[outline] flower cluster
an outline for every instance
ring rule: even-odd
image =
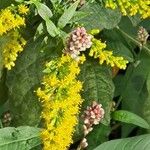
[[[91,41],[92,37],[93,36],[87,33],[85,28],[83,27],[79,27],[73,31],[72,32],[69,37],[66,44],[66,49],[65,47],[64,53],[67,53],[71,55],[71,57],[76,59],[80,53],[81,51],[85,51],[86,49],[91,47],[92,43]]]
[[[19,14],[25,15],[29,12],[29,8],[26,6],[22,4],[21,3],[18,7],[18,10]]]
[[[89,108],[88,106],[87,108],[84,112],[83,119],[84,117],[84,134],[85,136],[93,129],[92,126],[95,125],[99,124],[101,120],[104,116],[104,109],[103,109],[101,104],[99,104],[95,101],[94,100],[92,104]]]
[[[14,61],[15,62],[17,58],[19,53],[23,51],[23,48],[26,43],[26,42],[21,36],[17,30],[13,31],[12,31],[8,33],[6,38],[8,38],[8,39],[7,43],[3,44],[2,47],[3,63],[4,67],[8,69],[8,70],[12,70],[10,69],[15,66],[15,65]]]
[[[4,9],[0,11],[0,35],[2,35],[13,29],[18,28],[21,26],[25,26],[25,18],[14,12],[13,13],[13,9],[8,7],[9,8]],[[21,10],[19,11],[23,12]],[[17,6],[19,7],[21,6]],[[20,9],[22,8],[18,8]]]
[[[106,44],[102,42],[101,41],[94,38],[92,40],[93,43],[91,48],[90,51],[89,55],[94,57],[95,58],[99,58],[99,60],[100,64],[104,64],[102,63],[106,62],[106,64],[111,66],[112,67],[116,66],[117,67],[121,69],[125,69],[128,62],[127,60],[126,60],[122,57],[120,57],[114,56],[112,51],[105,50],[106,46]]]
[[[141,27],[140,27],[138,31],[138,37],[137,37],[139,42],[142,44],[140,45],[142,45],[146,44],[147,40],[149,36],[149,35],[145,28]]]
[[[43,139],[44,149],[45,150],[66,150],[68,147],[72,142],[72,135],[74,131],[74,128],[78,121],[77,116],[79,112],[80,106],[82,102],[81,95],[80,97],[80,92],[82,89],[82,84],[78,79],[77,81],[77,76],[80,72],[79,63],[84,63],[82,62],[86,59],[85,58],[84,56],[80,56],[80,60],[78,62],[73,59],[68,55],[62,55],[62,57],[60,58],[55,59],[46,64],[45,75],[43,79],[42,87],[37,89],[37,94],[41,102],[43,107],[41,116],[45,121],[45,130],[44,128],[41,134],[41,138]]]
[[[142,16],[141,17],[145,19],[146,18],[150,17],[150,0],[105,0],[105,5],[106,7],[114,9],[119,8],[123,15],[130,15],[132,16],[138,13]]]
[[[86,140],[85,136],[90,132],[93,130],[93,125],[95,125],[99,124],[102,119],[103,119],[104,115],[104,109],[103,109],[101,104],[99,104],[95,101],[94,100],[92,104],[89,108],[89,105],[86,110],[84,112],[83,116],[82,116],[84,120],[84,126],[83,124],[84,132],[84,137],[80,144],[81,148],[84,148],[88,146],[87,140]]]

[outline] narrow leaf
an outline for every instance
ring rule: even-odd
[[[79,0],[77,1],[73,4],[67,9],[65,11],[61,17],[59,18],[58,23],[58,27],[62,28],[66,26],[67,22],[68,24],[70,20],[74,15],[79,2]]]
[[[53,16],[53,15],[50,9],[45,5],[39,2],[35,1],[32,2],[35,4],[38,11],[38,14],[45,20],[46,20]]]
[[[129,123],[139,126],[143,128],[149,129],[150,128],[148,124],[144,119],[137,115],[128,111],[122,110],[118,110],[120,111],[116,111],[112,114],[112,118],[115,120],[127,123]]]
[[[48,33],[53,37],[54,37],[59,34],[59,30],[58,29],[55,25],[51,20],[47,19],[46,21],[46,25]]]

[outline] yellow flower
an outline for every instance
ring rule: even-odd
[[[2,47],[3,63],[5,68],[8,68],[6,69],[11,70],[11,68],[15,66],[15,65],[14,61],[15,63],[16,59],[17,58],[19,53],[23,51],[23,47],[25,43],[25,41],[21,36],[17,30],[15,31],[11,31],[13,32],[8,33],[7,37],[9,37],[7,43],[3,44]]]
[[[13,29],[18,28],[21,26],[24,26],[25,24],[25,18],[20,16],[17,14],[15,14],[9,7],[0,11],[0,35],[2,35]]]
[[[25,15],[29,12],[29,8],[26,6],[22,4],[21,3],[18,7],[18,12],[21,14],[25,14]]]
[[[81,95],[80,97],[80,92],[82,89],[82,83],[78,80],[77,79],[77,75],[78,75],[80,71],[79,64],[84,62],[85,60],[85,56],[81,56],[79,61],[78,62],[73,59],[68,55],[62,55],[62,57],[57,59],[53,60],[46,64],[45,75],[43,78],[42,87],[38,88],[37,93],[38,96],[41,102],[43,108],[42,111],[41,116],[45,121],[45,128],[41,133],[41,137],[43,140],[44,150],[66,150],[72,142],[72,136],[74,132],[74,128],[78,121],[77,118],[78,113],[79,115],[79,109],[82,102]]]
[[[150,0],[136,0],[138,1],[130,0],[106,0],[105,3],[105,7],[107,7],[113,9],[119,8],[123,15],[130,15],[132,16],[138,13],[142,16],[141,17],[145,19],[146,18],[150,17]]]
[[[92,41],[93,43],[89,53],[89,56],[91,56],[95,58],[99,58],[99,63],[102,64],[105,62],[106,64],[111,66],[112,67],[116,66],[117,67],[121,69],[126,69],[126,68],[128,61],[124,59],[123,58],[123,57],[114,56],[112,51],[105,50],[106,46],[106,43],[102,43],[101,41],[94,38],[93,39]]]

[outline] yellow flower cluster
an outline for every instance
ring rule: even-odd
[[[94,57],[95,58],[99,58],[99,63],[102,64],[105,62],[107,63],[105,64],[112,66],[110,67],[115,67],[115,66],[121,69],[125,69],[127,65],[128,61],[126,60],[122,57],[120,57],[114,56],[112,51],[105,50],[106,46],[106,44],[102,42],[101,41],[94,38],[92,40],[93,43],[91,48],[90,51],[89,55]]]
[[[0,11],[0,35],[2,35],[13,29],[18,28],[21,26],[25,26],[25,18],[21,16],[18,14],[16,14],[14,10],[12,9],[14,8],[9,8],[9,7]],[[20,14],[26,14],[28,10],[27,9],[24,5],[20,5],[19,7],[18,5],[18,10]]]
[[[150,17],[150,0],[105,0],[105,6],[109,8],[114,9],[119,8],[123,15],[130,15],[132,16],[138,13],[142,16],[141,17],[145,19],[146,18]]]
[[[23,48],[26,43],[26,42],[21,36],[17,30],[13,31],[12,31],[7,34],[8,39],[7,43],[2,46],[3,53],[2,51],[3,59],[3,61],[4,67],[8,69],[9,70],[16,65],[14,64],[16,63],[14,63],[18,55],[18,53],[22,52],[23,50]]]
[[[41,116],[45,121],[45,128],[42,132],[41,135],[42,141],[43,139],[44,150],[66,150],[72,142],[72,136],[74,132],[74,128],[78,121],[77,117],[82,100],[80,94],[81,89],[82,91],[82,83],[78,80],[77,79],[77,75],[78,75],[80,71],[79,64],[84,62],[85,58],[84,56],[80,56],[80,61],[78,62],[73,59],[68,55],[62,55],[62,57],[60,58],[55,59],[46,64],[46,69],[44,70],[45,74],[44,79],[43,77],[42,87],[38,88],[37,93],[38,96],[42,104],[43,109],[42,112]]]

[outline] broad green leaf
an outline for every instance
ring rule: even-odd
[[[33,1],[34,5],[35,4],[38,11],[38,14],[45,20],[46,20],[52,17],[53,15],[50,9],[44,4],[37,1]]]
[[[9,89],[9,96],[10,110],[12,113],[14,117],[13,118],[13,124],[18,126],[21,125],[35,125],[39,124],[40,120],[41,109],[40,108],[41,106],[39,101],[36,95],[35,91],[38,87],[41,81],[42,76],[42,72],[45,62],[52,57],[57,55],[57,51],[60,47],[60,43],[59,42],[59,46],[53,38],[53,41],[48,41],[48,45],[47,43],[46,45],[44,41],[43,43],[44,37],[39,37],[36,41],[31,40],[29,41],[21,55],[17,59],[15,67],[10,71],[8,72],[7,81],[7,85]]]
[[[94,149],[95,150],[149,150],[150,148],[150,134],[144,134],[146,135],[137,136],[135,137],[122,139],[114,140],[107,142],[106,142]]]
[[[110,115],[114,90],[114,86],[113,84],[110,69],[105,66],[100,65],[97,61],[90,58],[81,66],[81,69],[80,80],[83,81],[83,90],[82,97],[84,100],[83,105],[82,103],[81,115],[82,115],[87,107],[91,105],[93,101],[96,101],[101,104],[105,111],[105,116],[104,118],[98,126],[94,126],[94,130],[89,134],[87,138],[89,143],[89,149],[91,150],[101,143],[107,140],[108,135],[109,131]],[[81,126],[81,129],[77,129],[81,132],[79,133],[75,132],[76,136],[77,137],[81,137],[83,130],[83,126]],[[81,116],[81,118],[80,119],[81,125],[83,121]],[[94,138],[94,142],[93,140]]]
[[[82,11],[88,14],[88,16],[80,20],[79,23],[83,24],[87,29],[96,29],[94,28],[103,29],[103,28],[110,29],[116,27],[118,23],[119,23],[121,19],[121,15],[119,11],[117,10],[115,10],[107,9],[99,5],[101,4],[95,2],[94,3],[88,4],[84,6],[81,10]]]
[[[112,119],[123,122],[128,123],[129,123],[139,126],[143,128],[150,129],[150,126],[149,125],[144,119],[137,115],[131,112],[123,110],[119,110],[112,113]]]
[[[53,22],[51,20],[47,19],[46,21],[46,25],[48,33],[53,37],[57,36],[60,32]]]
[[[110,116],[112,104],[113,95],[114,91],[114,86],[112,80],[111,72],[109,68],[105,66],[101,65],[95,60],[92,58],[88,58],[85,63],[81,66],[81,71],[79,79],[82,81],[83,81],[83,88],[82,97],[84,100],[83,104],[82,105],[81,113],[80,114],[82,115],[87,107],[91,105],[93,101],[96,101],[101,104],[105,111],[105,115],[103,120],[101,121],[100,125],[94,127],[95,129],[88,135],[89,149],[90,150],[91,150],[96,147],[99,143],[103,142],[107,139],[109,131],[109,126],[111,117]],[[84,118],[80,117],[80,124],[75,134],[75,138],[79,140],[81,138],[83,131],[83,127],[82,122],[83,124],[83,119]],[[95,141],[96,142],[92,142],[94,137]]]
[[[150,56],[146,54],[146,53],[142,51],[141,56],[140,54],[138,62],[136,62],[129,66],[126,72],[125,78],[122,80],[123,84],[122,91],[121,90],[122,100],[122,109],[124,109],[132,112],[142,117],[143,115],[143,107],[148,95],[147,93],[146,84],[147,77],[149,73]],[[134,126],[125,125],[122,130],[123,132],[123,136],[125,137],[132,131],[133,127]]]
[[[40,135],[40,131],[41,129],[33,127],[26,126],[22,126],[17,128],[11,127],[9,127],[0,129],[0,150],[29,150],[34,147],[41,144]]]
[[[97,61],[93,59],[94,60],[90,59],[92,60],[87,60],[81,67],[81,79],[83,82],[83,90],[84,90],[82,95],[83,99],[85,99],[83,103],[83,107],[82,109],[83,111],[89,106],[92,104],[92,101],[96,101],[102,105],[105,111],[105,116],[102,122],[107,125],[109,125],[110,121],[110,115],[111,107],[114,91],[114,86],[112,80],[111,72],[108,67],[100,65]]]
[[[58,23],[58,27],[62,28],[66,26],[66,24],[68,24],[70,20],[74,15],[77,7],[79,3],[79,0],[78,0],[73,4],[69,7],[69,8],[65,10],[61,17],[59,18]]]

